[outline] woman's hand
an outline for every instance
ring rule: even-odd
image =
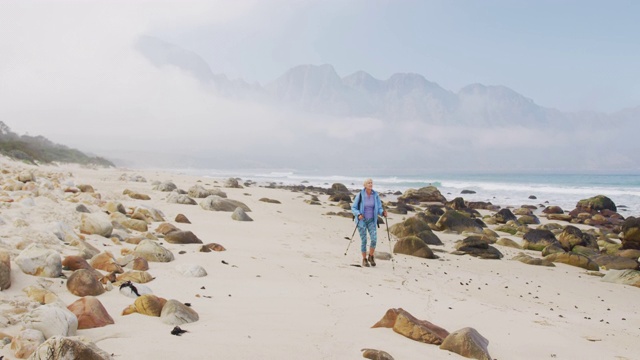
[[[364,218],[364,217],[361,213],[358,217],[359,220],[363,220]]]
[[[385,210],[383,210],[383,217],[385,217],[386,219],[387,215],[387,211]]]

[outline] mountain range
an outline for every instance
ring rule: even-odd
[[[575,120],[583,124],[596,124],[608,121],[628,123],[640,117],[640,106],[610,114],[591,112],[568,113],[538,105],[532,100],[505,86],[491,86],[476,84],[465,86],[456,93],[446,89],[419,74],[411,73],[397,73],[385,80],[379,80],[362,70],[341,78],[331,65],[302,65],[292,68],[276,79],[263,86],[257,83],[250,84],[240,79],[230,80],[225,74],[215,74],[206,62],[198,54],[153,37],[141,36],[136,44],[137,50],[156,66],[174,66],[188,73],[220,95],[242,100],[274,103],[306,112],[343,117],[369,117],[392,121],[417,121],[428,124],[448,126],[518,126],[527,127],[550,126],[563,128],[575,126]]]

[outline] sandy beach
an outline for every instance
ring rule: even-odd
[[[174,254],[173,262],[147,262],[152,280],[142,285],[161,298],[186,304],[199,315],[197,321],[178,325],[186,333],[176,336],[171,333],[176,325],[164,323],[161,317],[122,312],[137,300],[120,292],[120,282],[102,284],[108,290],[96,297],[111,317],[114,324],[74,331],[76,335],[87,339],[115,359],[248,359],[253,358],[362,359],[362,349],[383,350],[395,359],[465,359],[461,355],[401,335],[390,328],[371,328],[391,309],[400,308],[451,333],[471,327],[489,341],[487,349],[492,359],[637,359],[640,353],[640,319],[636,302],[640,288],[610,283],[582,268],[557,263],[555,267],[533,266],[510,259],[522,252],[540,259],[540,252],[493,245],[505,256],[497,261],[452,253],[456,242],[467,235],[434,231],[444,245],[430,247],[439,259],[394,254],[392,260],[377,259],[377,267],[361,268],[358,233],[348,245],[355,226],[351,219],[326,213],[343,211],[324,194],[265,187],[265,183],[235,188],[224,187],[225,180],[150,170],[82,168],[74,165],[32,166],[1,158],[0,223],[0,247],[11,257],[10,287],[0,292],[0,331],[5,338],[0,354],[6,359],[18,358],[11,342],[27,326],[23,318],[42,305],[23,290],[34,285],[56,294],[58,303],[68,306],[81,298],[67,290],[67,280],[73,272],[63,268],[62,276],[48,277],[25,274],[15,260],[33,242],[58,252],[61,258],[82,253],[73,238],[83,239],[100,252],[109,252],[117,259],[133,252],[137,245],[111,236],[81,233],[82,218],[87,214],[106,214],[108,203],[121,203],[129,216],[136,208],[155,209],[162,213],[165,221],[149,221],[147,231],[119,230],[114,233],[151,239]],[[235,221],[231,212],[205,210],[200,204],[204,199],[194,198],[196,205],[168,203],[170,192],[154,190],[154,182],[171,182],[184,191],[196,185],[225,192],[227,199],[239,201],[252,210],[246,213],[253,221]],[[184,231],[191,231],[203,244],[169,244],[157,230],[161,223],[169,223]],[[378,231],[378,254],[390,253],[396,239],[382,224]],[[36,177],[20,190],[9,187],[25,169]],[[179,269],[198,265],[207,271],[204,277],[185,276]],[[61,222],[73,230],[63,241],[54,234]],[[224,251],[201,252],[202,245],[212,243],[223,245]],[[414,215],[389,214],[389,227]],[[138,200],[122,193],[126,190],[149,196],[150,200]],[[522,237],[500,232],[500,237],[522,243]],[[182,213],[191,223],[179,223],[174,220]],[[319,205],[308,204],[313,194],[319,198]],[[82,185],[91,185],[94,192],[81,192]],[[77,206],[84,205],[89,213],[78,212]],[[612,270],[600,269],[602,275]]]

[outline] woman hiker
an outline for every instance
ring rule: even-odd
[[[364,180],[364,188],[355,198],[351,210],[355,217],[353,220],[357,222],[357,226],[361,239],[362,267],[376,266],[374,255],[375,249],[377,242],[377,227],[378,215],[387,216],[387,212],[383,209],[381,201],[377,192],[373,190],[373,182],[371,178]],[[367,243],[367,232],[368,230],[371,241],[368,258],[366,249]]]

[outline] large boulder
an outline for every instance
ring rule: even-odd
[[[446,337],[440,347],[440,349],[451,351],[465,357],[480,360],[492,360],[492,358],[488,352],[488,347],[489,341],[474,329],[469,327],[467,327],[451,333]]]
[[[225,193],[221,190],[217,188],[213,189],[207,189],[200,185],[195,185],[190,188],[189,187],[188,194],[189,196],[195,198],[205,198],[211,195],[216,195],[225,198],[227,197],[226,193]]]
[[[514,221],[517,222],[517,218],[508,208],[504,208],[499,210],[495,215],[494,213],[494,217],[498,223],[505,224],[510,221]]]
[[[608,269],[623,270],[627,269],[634,270],[639,270],[639,264],[637,259],[633,259],[612,255],[601,254],[594,256],[592,256],[589,258],[602,268],[604,269]]]
[[[13,350],[16,357],[21,359],[29,357],[38,347],[41,344],[46,340],[43,335],[41,331],[33,329],[23,329],[12,339],[11,344],[11,350]]]
[[[174,191],[170,193],[167,197],[167,202],[170,203],[176,204],[191,205],[196,205],[197,203],[196,201],[191,198],[187,195],[184,194],[180,194]]]
[[[543,229],[533,229],[525,233],[523,237],[523,243],[522,245],[523,249],[541,251],[546,247],[550,245],[555,244],[560,245],[553,232]]]
[[[51,249],[47,249],[42,245],[36,243],[32,243],[19,254],[15,259],[16,263],[24,273],[31,275],[52,278],[60,276],[62,273],[62,260],[59,253],[56,251]]]
[[[631,216],[626,219],[622,225],[622,244],[621,249],[640,249],[640,218]]]
[[[617,208],[614,202],[609,198],[603,195],[598,195],[591,198],[581,200],[577,202],[576,208],[584,209],[588,211],[600,211],[606,209],[610,210],[617,213]]]
[[[250,212],[251,210],[248,206],[243,203],[242,202],[230,199],[226,199],[216,195],[211,195],[204,199],[200,204],[201,207],[206,210],[218,211],[233,212],[237,207],[241,207],[245,212]]]
[[[176,300],[168,300],[162,308],[160,315],[161,319],[163,323],[176,326],[188,323],[192,323],[199,320],[199,316],[196,311],[184,304]]]
[[[393,252],[395,253],[409,255],[424,258],[433,259],[437,258],[433,252],[424,241],[419,238],[415,236],[408,236],[399,240],[398,240],[394,246]]]
[[[392,308],[387,311],[381,320],[371,327],[376,328],[380,327],[391,328],[396,332],[410,339],[429,344],[440,345],[449,334],[448,331],[440,327],[425,320],[420,320],[401,308]]]
[[[399,238],[402,238],[410,236],[415,236],[419,238],[429,245],[443,245],[440,239],[433,232],[426,221],[421,216],[414,216],[402,222],[392,225],[389,229],[390,233]]]
[[[556,263],[563,263],[569,265],[583,268],[587,270],[595,271],[599,271],[599,266],[595,262],[584,256],[572,253],[556,253],[548,255],[543,259]]]
[[[176,230],[168,233],[165,235],[165,239],[168,243],[177,244],[202,244],[202,240],[199,239],[193,232],[189,231]]]
[[[154,186],[152,190],[156,190],[164,192],[171,192],[178,189],[177,188],[177,187],[173,182],[169,181],[165,181]]]
[[[473,219],[472,219],[467,215],[461,212],[454,210],[448,210],[442,215],[435,225],[437,229],[441,231],[446,230],[453,231],[459,233],[465,232],[476,233],[482,233],[483,229],[481,225]]]
[[[172,252],[159,244],[155,241],[149,240],[142,240],[136,247],[133,252],[134,256],[140,257],[150,262],[169,262],[174,260],[174,256]]]
[[[640,287],[640,271],[634,270],[609,270],[601,280],[601,281],[622,284]]]
[[[85,296],[71,304],[66,308],[77,316],[78,322],[78,329],[86,329],[102,327],[110,324],[114,324],[114,321],[102,304],[98,299],[92,296]]]
[[[418,204],[422,202],[439,202],[444,204],[446,201],[446,199],[435,186],[426,186],[428,187],[423,187],[417,190],[415,189],[410,189],[406,190],[402,196],[398,197],[398,200],[401,200],[408,204]]]
[[[113,226],[109,217],[109,216],[103,213],[93,213],[89,214],[83,213],[81,217],[80,232],[84,234],[93,234],[100,235],[106,237],[110,237],[113,230]]]
[[[41,331],[46,339],[56,335],[67,336],[72,336],[76,334],[78,323],[77,317],[72,312],[65,308],[60,307],[54,304],[48,304],[44,305],[41,305],[25,315],[22,321],[26,328],[35,329]]]
[[[502,253],[494,247],[489,245],[489,240],[484,236],[469,236],[464,239],[456,241],[454,254],[458,255],[462,255],[466,254],[484,259],[499,259],[503,257]]]
[[[570,251],[576,246],[582,246],[598,250],[597,239],[592,235],[587,233],[583,233],[580,229],[571,225],[567,225],[559,235],[557,239],[566,251]]]
[[[100,274],[94,270],[80,269],[73,272],[67,281],[67,289],[73,294],[80,297],[87,296],[96,296],[105,292],[105,289],[96,276]]]

